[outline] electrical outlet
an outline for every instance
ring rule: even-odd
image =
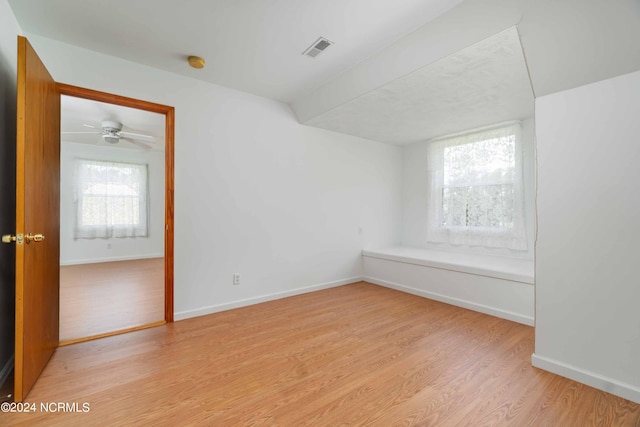
[[[235,273],[234,275],[233,273],[233,285],[239,285],[240,283],[240,275],[239,273]]]

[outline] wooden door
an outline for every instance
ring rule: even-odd
[[[57,85],[25,37],[18,37],[16,195],[16,295],[15,374],[15,401],[20,402],[24,399],[46,365],[58,344],[59,308],[59,223],[60,98]],[[45,239],[40,241],[29,236],[43,234]]]

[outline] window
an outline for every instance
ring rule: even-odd
[[[147,216],[148,195],[147,182],[147,165],[98,161],[92,160],[76,159],[75,164],[75,174],[74,179],[75,187],[76,223],[74,237],[79,238],[148,237]]]
[[[522,155],[519,124],[433,141],[428,151],[429,191],[428,241],[432,242],[523,250],[527,250],[522,191]]]

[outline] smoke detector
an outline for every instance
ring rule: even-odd
[[[196,69],[200,69],[204,68],[205,64],[205,60],[203,58],[196,56],[189,56],[188,58],[188,62],[191,67]]]
[[[319,37],[313,44],[302,53],[303,55],[314,58],[316,57],[334,43],[331,41],[323,37]]]

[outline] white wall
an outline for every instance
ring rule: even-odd
[[[164,153],[159,151],[126,149],[68,142],[61,142],[61,169],[60,206],[61,210],[60,239],[60,264],[64,265],[159,257],[163,256],[164,242]],[[73,198],[73,162],[75,158],[146,164],[148,165],[149,205],[149,236],[133,238],[88,239],[74,239],[73,235],[75,216]]]
[[[640,71],[622,76],[540,98],[536,102],[536,124],[538,167],[538,234],[536,254],[536,332],[534,365],[622,396],[640,403],[640,283],[638,271],[640,232],[640,119]]]
[[[71,46],[36,36],[30,36],[32,44],[57,81],[174,106],[176,110],[175,175],[175,317],[182,318],[256,301],[264,297],[283,295],[317,285],[330,285],[361,278],[362,270],[360,251],[365,246],[386,246],[396,244],[400,217],[401,154],[399,148],[300,125],[287,105]],[[232,286],[232,274],[241,273],[242,285]]]
[[[403,147],[402,190],[402,245],[411,247],[455,251],[461,250],[469,252],[530,258],[534,257],[533,253],[535,230],[535,203],[534,199],[535,189],[534,125],[532,119],[522,121],[523,173],[523,184],[525,188],[525,218],[529,250],[525,252],[516,252],[505,250],[474,248],[463,248],[442,244],[427,243],[428,186],[427,157],[429,142],[427,141],[411,144]]]

